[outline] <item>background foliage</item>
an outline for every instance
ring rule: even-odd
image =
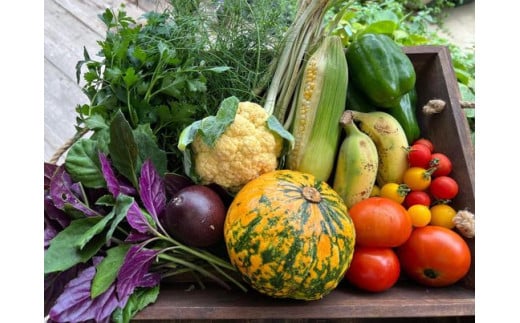
[[[462,101],[470,104],[464,105],[464,109],[472,135],[472,139],[474,143],[475,119],[474,103],[475,99],[475,55],[474,50],[463,49],[449,39],[439,34],[437,30],[444,30],[444,21],[447,16],[446,9],[465,4],[472,1],[458,0],[434,0],[425,4],[419,0],[388,0],[378,1],[357,0],[353,1],[344,1],[333,14],[338,15],[342,17],[336,28],[335,32],[341,35],[346,43],[358,32],[366,28],[374,28],[379,32],[383,32],[391,36],[398,43],[404,46],[425,45],[443,45],[449,48],[454,69],[460,89]]]

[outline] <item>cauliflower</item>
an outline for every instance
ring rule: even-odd
[[[237,98],[232,97],[223,101],[216,116],[211,116],[196,122],[185,129],[181,135],[178,147],[185,153],[184,158],[185,171],[194,181],[203,184],[215,183],[232,193],[236,193],[246,183],[264,173],[275,170],[278,166],[279,159],[284,151],[284,138],[293,144],[294,140],[291,134],[285,130],[274,116],[270,116],[261,105],[251,102],[239,102]]]

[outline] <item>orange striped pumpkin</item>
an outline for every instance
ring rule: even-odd
[[[261,175],[248,183],[238,192],[228,210],[224,226],[224,235],[227,249],[230,260],[248,284],[258,291],[273,297],[309,300],[320,299],[337,287],[349,266],[352,259],[355,240],[355,232],[353,223],[341,198],[326,182],[316,180],[313,175],[290,170],[278,170]]]

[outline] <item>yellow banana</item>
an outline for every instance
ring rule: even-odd
[[[352,111],[353,118],[359,125],[360,130],[366,133],[374,142],[378,151],[379,163],[377,178],[376,182],[381,187],[386,183],[392,182],[397,183],[402,183],[404,173],[408,167],[407,152],[408,143],[406,135],[400,123],[391,114],[381,111],[366,112]]]
[[[347,135],[341,144],[338,155],[333,185],[334,190],[342,197],[347,207],[350,208],[356,203],[369,197],[373,189],[376,179],[378,167],[378,153],[375,144],[369,136],[358,129],[353,120],[351,112],[345,111],[340,121]]]

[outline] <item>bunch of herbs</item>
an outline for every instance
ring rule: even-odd
[[[145,13],[141,22],[127,15],[123,7],[118,10],[107,9],[99,16],[107,27],[106,38],[97,42],[101,49],[97,55],[102,59],[96,59],[84,49],[84,59],[78,62],[76,69],[78,83],[84,81],[83,90],[90,102],[76,108],[78,115],[76,128],[80,131],[89,130],[86,120],[94,116],[99,116],[108,121],[118,110],[122,112],[132,127],[148,124],[156,137],[160,148],[168,153],[168,170],[175,172],[182,170],[182,156],[176,147],[179,135],[183,128],[195,121],[209,115],[214,115],[221,101],[226,97],[234,96],[242,100],[259,101],[270,79],[272,72],[270,64],[277,52],[279,44],[294,15],[294,4],[290,1],[273,2],[264,0],[251,2],[242,0],[208,1],[181,0],[171,1],[169,6],[161,12],[150,11]]]
[[[171,173],[163,174],[167,155],[157,145],[149,128],[141,126],[134,130],[121,111],[117,111],[108,124],[97,118],[96,133],[89,138],[81,138],[71,148],[63,165],[58,165],[46,163],[44,175],[44,237],[45,311],[50,322],[84,322],[92,320],[99,322],[128,322],[140,310],[156,300],[162,279],[175,275],[189,273],[204,288],[201,277],[205,277],[227,288],[233,285],[245,291],[244,286],[232,276],[235,270],[224,255],[212,250],[191,247],[174,240],[162,226],[161,221],[167,202],[181,188],[192,184],[187,178]]]

